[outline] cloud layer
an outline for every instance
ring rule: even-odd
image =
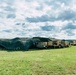
[[[64,0],[0,0],[0,38],[5,38],[3,37],[7,38],[22,37],[31,37],[38,36],[53,37],[61,39],[76,39],[76,32],[75,34],[76,28],[76,1],[74,0],[66,0],[68,1]]]

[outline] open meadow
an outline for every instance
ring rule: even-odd
[[[68,48],[54,49],[38,50],[22,51],[8,51],[10,52],[6,51],[0,50],[0,75],[76,75],[76,47],[74,46]]]

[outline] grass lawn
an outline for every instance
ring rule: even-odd
[[[52,49],[42,50],[22,51],[15,51],[11,52],[5,51],[0,51],[0,75],[76,75],[76,47],[75,46],[71,47],[62,49]]]

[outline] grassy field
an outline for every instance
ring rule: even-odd
[[[11,52],[5,51],[0,51],[0,75],[76,75],[76,47],[69,47],[71,48],[57,49],[52,49],[42,50],[22,51],[15,51]]]

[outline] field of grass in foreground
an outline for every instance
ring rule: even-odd
[[[51,49],[44,50],[24,51],[15,51],[11,52],[5,51],[0,51],[0,75],[76,75],[76,47],[69,47],[71,48],[57,49],[53,49],[55,50]]]

